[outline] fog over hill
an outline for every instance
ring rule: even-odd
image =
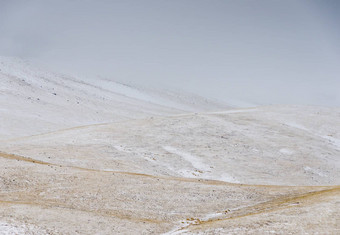
[[[179,89],[228,102],[235,100],[257,105],[286,104],[340,106],[339,90],[340,86],[340,57],[339,2],[335,0],[319,1],[315,0],[281,1],[260,0],[260,1],[205,0],[165,1],[152,0],[136,1],[132,0],[120,1],[63,0],[53,1],[35,0],[31,1],[5,0],[0,2],[0,55],[18,57],[35,61],[49,66],[59,72],[73,73],[80,77],[87,76],[94,80],[99,76],[124,83],[175,89]]]
[[[329,0],[270,1],[192,0],[170,1],[148,0],[139,1],[45,0],[22,1],[18,0],[0,1],[0,235],[17,234],[212,234],[339,234],[340,228],[340,65],[339,1]]]

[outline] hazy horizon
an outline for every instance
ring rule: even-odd
[[[340,2],[335,0],[313,1],[302,0],[274,1],[264,0],[256,1],[188,0],[162,1],[158,0],[130,1],[102,1],[84,0],[38,1],[0,0],[0,55],[18,57],[45,64],[61,71],[67,71],[95,79],[100,76],[121,82],[176,88],[227,101],[231,99],[257,104],[295,104],[340,106],[340,26]]]

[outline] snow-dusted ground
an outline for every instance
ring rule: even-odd
[[[25,234],[26,231],[25,227],[21,226],[17,226],[6,222],[0,221],[0,234],[3,235],[12,235],[21,234]]]
[[[308,106],[266,106],[230,110],[229,106],[191,94],[132,87],[103,79],[95,83],[38,69],[22,61],[16,59],[0,58],[0,234],[227,234],[267,234],[271,233],[292,234],[314,233],[325,234],[337,234],[339,227],[340,159],[340,109]]]
[[[42,230],[37,226],[30,224],[25,223],[19,224],[18,224],[14,222],[2,221],[0,219],[0,235],[7,235],[30,234],[48,234],[48,231],[44,230]]]
[[[297,107],[293,109],[289,106],[267,106],[248,111],[243,109],[237,112],[189,114],[167,117],[159,117],[119,122],[110,124],[92,125],[24,138],[17,138],[2,142],[0,146],[3,151],[14,153],[56,164],[70,165],[98,169],[112,169],[118,171],[125,171],[155,175],[169,175],[173,176],[217,180],[233,183],[283,185],[335,185],[340,184],[339,178],[340,152],[337,145],[321,136],[332,136],[337,139],[340,132],[340,125],[336,117],[340,114],[337,110],[314,107]],[[311,126],[310,118],[316,123],[324,123],[320,126]],[[295,126],[289,125],[291,119],[295,120]],[[304,108],[304,115],[298,112]],[[328,124],[327,120],[334,121]],[[71,151],[73,156],[68,156]]]

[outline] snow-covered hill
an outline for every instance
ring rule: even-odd
[[[34,67],[18,59],[0,58],[0,234],[214,234],[332,234],[339,230],[340,176],[340,109],[308,106],[267,106],[238,109],[231,109],[226,105],[187,93],[129,86],[104,79],[88,80],[49,72]]]
[[[0,57],[0,139],[29,135],[76,126],[141,118],[157,115],[169,115],[178,113],[225,109],[228,106],[196,96],[187,94],[186,100],[182,98],[184,94],[164,92],[157,93],[117,83],[103,79],[97,79],[92,83],[82,79],[50,72],[40,68],[32,66],[28,63],[19,59],[13,58]]]
[[[187,114],[168,117],[159,117],[97,125],[92,125],[68,129],[30,137],[18,138],[3,142],[0,146],[3,151],[17,154],[42,161],[56,164],[91,168],[99,170],[131,172],[154,175],[169,175],[179,177],[207,179],[246,184],[293,185],[329,185],[340,184],[340,176],[339,172],[340,164],[340,118],[340,110],[330,108],[291,106],[269,106],[248,109],[196,114]]]

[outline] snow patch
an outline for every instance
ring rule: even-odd
[[[164,235],[174,235],[187,233],[188,231],[187,227],[194,224],[194,226],[198,222],[204,221],[208,221],[213,219],[218,218],[224,215],[223,213],[217,212],[219,213],[214,213],[208,214],[204,217],[200,219],[199,219],[180,221],[181,226],[178,226],[171,230],[171,231],[161,234]]]
[[[112,147],[116,148],[115,149],[121,152],[130,152],[126,150],[123,146],[116,145]]]
[[[296,152],[290,149],[284,148],[283,148],[278,151],[281,153],[287,155],[291,155],[295,153]]]
[[[322,172],[322,171],[318,169],[314,169],[308,166],[306,166],[303,168],[306,172],[310,172],[310,173],[318,175],[322,177],[327,177],[327,175]]]
[[[340,140],[331,136],[327,135],[328,136],[319,136],[321,137],[328,140],[328,141],[338,149],[340,150]]]
[[[170,153],[177,155],[181,157],[192,165],[194,169],[182,169],[175,171],[173,167],[169,166],[168,168],[184,177],[191,178],[199,178],[213,180],[217,180],[226,182],[231,183],[241,183],[231,175],[228,174],[223,172],[224,173],[218,172],[211,172],[211,167],[206,164],[198,157],[183,151],[177,149],[171,146],[163,146],[163,149]]]
[[[223,173],[219,179],[219,180],[231,183],[240,183],[240,181],[236,180],[234,177],[226,173]]]
[[[101,171],[108,172],[115,172],[115,170],[110,168],[103,168],[105,169],[101,169]]]
[[[23,226],[19,226],[7,223],[8,222],[0,222],[0,234],[3,235],[10,235],[21,234],[25,234],[26,230]]]
[[[291,127],[292,127],[306,131],[308,131],[310,130],[305,127],[301,125],[294,122],[285,122],[283,123]]]
[[[173,147],[169,146],[164,146],[163,149],[170,153],[171,153],[175,154],[181,157],[188,162],[195,168],[202,171],[206,171],[210,169],[207,165],[203,163],[203,161],[197,157],[188,153],[181,151]]]
[[[38,234],[45,234],[46,232],[47,231],[43,231],[37,227],[33,225],[22,224],[18,225],[18,224],[11,223],[4,221],[0,221],[0,235],[8,235],[27,234],[31,234],[32,230],[33,231]]]
[[[218,212],[219,213],[214,213],[208,214],[201,220],[204,221],[208,221],[212,219],[214,219],[220,217],[224,215],[224,213]]]

